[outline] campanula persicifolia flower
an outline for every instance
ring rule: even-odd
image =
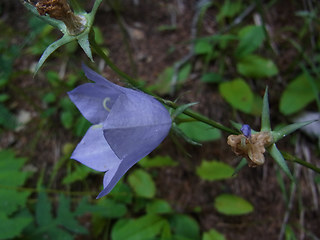
[[[142,92],[118,86],[110,82],[87,67],[83,66],[87,78],[95,82],[93,83],[87,83],[80,86],[68,93],[70,98],[81,112],[83,116],[93,124],[87,132],[72,154],[71,158],[97,171],[106,172],[103,181],[104,188],[97,198],[104,196],[109,193],[124,174],[136,163],[156,148],[163,140],[167,135],[171,127],[171,118],[169,113],[163,105],[152,97]]]

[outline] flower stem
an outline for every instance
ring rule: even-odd
[[[175,109],[179,107],[179,105],[169,100],[166,100],[145,89],[140,86],[139,85],[136,80],[125,73],[116,66],[104,52],[96,42],[93,35],[90,36],[90,41],[92,49],[108,64],[110,68],[114,71],[121,77],[127,80],[127,82],[131,85],[152,96],[165,105],[171,108]],[[199,121],[205,123],[213,127],[229,133],[232,134],[238,134],[238,132],[223,125],[204,116],[191,110],[187,109],[183,111],[183,113]]]

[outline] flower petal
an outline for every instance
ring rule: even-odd
[[[131,90],[124,94],[120,95],[116,102],[114,104],[112,109],[103,125],[104,135],[111,148],[120,159],[125,159],[128,155],[132,159],[138,159],[137,161],[145,156],[158,146],[167,135],[171,127],[171,118],[167,110],[155,99],[143,93]]]
[[[113,169],[117,167],[120,163],[119,159],[114,153],[106,141],[104,137],[101,125],[92,125],[89,129],[81,141],[77,146],[72,155],[71,158],[76,160],[85,165],[97,171],[101,171],[103,172],[109,169]]]
[[[80,111],[83,116],[89,121],[94,124],[100,123],[104,121],[108,115],[111,108],[121,92],[114,88],[110,88],[96,84],[92,83],[87,83],[82,85],[67,93],[72,101],[77,107]]]

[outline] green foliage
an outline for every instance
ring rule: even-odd
[[[154,199],[153,201],[148,204],[147,204],[146,208],[146,212],[149,214],[164,214],[173,213],[173,211],[170,205],[167,201],[159,199]]]
[[[223,235],[214,229],[210,229],[209,231],[204,233],[203,236],[202,240],[225,240],[227,239],[223,236],[225,235]]]
[[[159,156],[159,155],[152,158],[148,157],[146,157],[142,159],[138,162],[139,165],[145,168],[160,167],[166,167],[175,166],[179,164],[176,161],[172,160],[172,158],[168,156]]]
[[[204,142],[213,141],[221,138],[221,131],[218,129],[212,127],[202,122],[196,121],[192,121],[188,122],[184,120],[189,119],[184,116],[186,115],[181,115],[182,119],[185,119],[178,125],[179,129],[188,137],[193,140],[197,142]]]
[[[218,15],[217,16],[217,21],[220,22],[224,20],[226,18],[231,18],[235,16],[236,14],[240,12],[243,6],[241,0],[232,1],[230,0],[226,0],[222,6]]]
[[[76,165],[75,170],[73,171],[64,178],[63,177],[62,183],[67,185],[73,183],[77,181],[82,181],[91,173],[95,171],[91,169],[86,166],[82,165]]]
[[[242,75],[246,77],[250,77],[260,79],[258,78],[263,78],[272,77],[278,74],[278,69],[272,60],[263,58],[257,55],[247,55],[243,57],[237,62],[237,71]]]
[[[251,213],[254,209],[251,203],[250,203],[246,200],[238,196],[229,194],[222,194],[215,198],[214,205],[217,211],[222,214],[227,215],[242,215],[246,214]]]
[[[200,231],[198,223],[194,219],[187,215],[177,214],[175,214],[169,219],[172,230],[177,240],[196,240],[200,239]]]
[[[146,215],[136,219],[122,219],[117,222],[112,229],[111,236],[113,240],[124,240],[122,239],[131,240],[147,240],[152,239],[158,235],[161,235],[164,231],[168,222],[162,217],[155,215],[151,215]]]
[[[291,81],[286,88],[281,97],[280,102],[280,112],[286,115],[289,115],[297,112],[301,110],[305,107],[310,103],[315,100],[315,95],[313,94],[313,90],[312,86],[310,82],[305,74],[301,74]],[[320,89],[320,85],[318,80],[317,88]]]
[[[201,164],[196,170],[197,175],[202,179],[212,181],[222,180],[231,178],[233,173],[234,173],[234,169],[232,167],[225,163],[217,161],[207,161],[203,160]]]
[[[128,177],[128,181],[131,187],[132,187],[136,194],[138,196],[146,198],[152,198],[155,196],[156,192],[156,187],[154,182],[150,174],[142,169],[138,169],[132,172],[131,172],[129,176]]]
[[[28,226],[32,221],[32,217],[16,216],[12,218],[8,218],[8,217],[5,213],[1,212],[0,213],[0,223],[1,221],[0,228],[0,239],[11,239],[20,235],[24,228]]]

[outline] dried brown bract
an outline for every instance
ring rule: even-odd
[[[84,19],[79,16],[75,15],[72,11],[69,5],[66,0],[41,0],[35,5],[40,15],[45,15],[47,14],[52,18],[63,21],[65,24],[68,30],[71,35],[76,35],[82,32],[85,28],[83,23]]]
[[[264,156],[265,148],[266,147],[273,143],[273,139],[270,133],[268,132],[260,132],[248,137],[244,136],[243,134],[239,135],[232,135],[228,136],[228,140],[227,141],[228,145],[230,145],[234,153],[237,155],[245,157],[249,160],[249,166],[252,167],[256,167],[257,165],[261,165],[263,164],[265,160]]]

